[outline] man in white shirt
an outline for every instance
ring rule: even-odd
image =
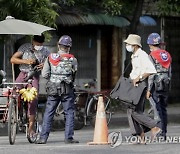
[[[150,60],[147,53],[141,49],[142,45],[141,44],[141,37],[137,35],[133,34],[130,34],[126,40],[124,41],[126,44],[126,48],[128,52],[132,52],[131,61],[132,65],[132,69],[130,74],[130,78],[133,80],[133,84],[134,86],[138,86],[138,84],[143,84],[147,85],[147,77],[152,74],[156,73],[156,70],[154,66]],[[152,136],[153,139],[161,130],[158,126],[158,122],[144,114],[145,99],[146,93],[146,89],[142,94],[140,100],[136,106],[135,109],[128,109],[127,114],[128,112],[128,117],[130,128],[132,132],[132,135],[137,135],[141,137],[141,143],[145,145],[144,137],[145,139],[145,135],[144,133],[150,130],[151,130]]]

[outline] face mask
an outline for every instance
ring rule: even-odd
[[[65,51],[59,49],[58,52],[59,54],[66,53]]]
[[[61,50],[60,47],[58,47],[59,51],[58,49],[58,53],[61,53],[59,54],[64,53],[69,53],[69,50],[65,51],[67,50]]]
[[[126,45],[126,50],[129,52],[133,52],[134,50],[135,49],[131,46],[133,45]]]
[[[42,49],[43,47],[44,46],[39,46],[35,45],[34,48],[34,49],[38,51]]]
[[[153,50],[151,47],[150,49],[151,53]]]

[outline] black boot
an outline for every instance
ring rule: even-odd
[[[66,139],[64,140],[65,144],[71,144],[78,143],[80,142],[76,140],[72,138],[73,139]]]

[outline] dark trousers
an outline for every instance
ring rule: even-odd
[[[156,107],[159,114],[161,120],[161,124],[162,134],[165,136],[167,132],[167,108],[166,110],[168,97],[168,92],[160,92],[154,91],[152,94],[152,96],[156,104]]]
[[[73,92],[69,93],[71,94],[60,96],[48,96],[46,107],[43,119],[42,132],[41,130],[40,138],[43,139],[47,140],[49,135],[53,119],[56,109],[59,103],[62,103],[65,115],[66,120],[65,127],[65,139],[69,139],[73,138],[74,132],[74,112],[75,108],[74,103],[75,96]]]
[[[143,92],[140,100],[138,104],[137,104],[135,109],[128,109],[127,111],[129,124],[132,135],[139,135],[143,132],[145,132],[149,131],[149,130],[157,125],[157,121],[156,121],[148,116],[144,114],[145,99],[146,91],[145,89],[144,92]]]

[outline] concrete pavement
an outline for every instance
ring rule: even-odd
[[[114,112],[114,115],[113,113],[111,121],[108,127],[111,128],[126,128],[130,127],[128,125],[128,121],[126,111],[124,110],[119,109],[118,111]],[[168,117],[168,125],[180,124],[180,104],[172,104],[167,107]],[[7,124],[4,124],[0,123],[0,136],[8,135],[7,134]],[[89,126],[85,126],[83,129],[87,127],[89,129],[93,129],[93,127]],[[61,129],[62,131],[62,126],[60,127]],[[57,131],[57,128],[56,129]]]
[[[179,147],[180,139],[179,135],[180,133],[180,125],[173,125],[169,126],[168,127],[168,137],[173,138],[167,141],[169,142],[162,142],[164,141],[159,142],[147,143],[147,145],[138,145],[133,144],[135,138],[131,136],[130,137],[130,132],[128,128],[119,128],[109,129],[110,134],[111,133],[116,132],[121,132],[122,138],[122,140],[117,140],[119,141],[117,142],[122,141],[120,145],[119,143],[116,147],[112,148],[111,144],[107,145],[89,145],[86,143],[93,141],[93,138],[94,130],[89,128],[85,127],[81,130],[79,130],[75,131],[75,139],[79,140],[81,142],[78,144],[74,144],[70,145],[68,144],[64,144],[64,131],[60,131],[52,132],[51,133],[47,142],[48,143],[43,145],[35,144],[30,144],[27,140],[25,136],[25,134],[18,134],[14,145],[10,145],[7,136],[0,136],[0,153],[5,154],[25,154],[23,153],[30,154],[50,154],[48,153],[55,154],[60,154],[58,153],[67,154],[110,154],[119,154],[117,153],[124,154],[179,154],[180,146]],[[147,133],[146,136],[148,137],[150,134]]]

